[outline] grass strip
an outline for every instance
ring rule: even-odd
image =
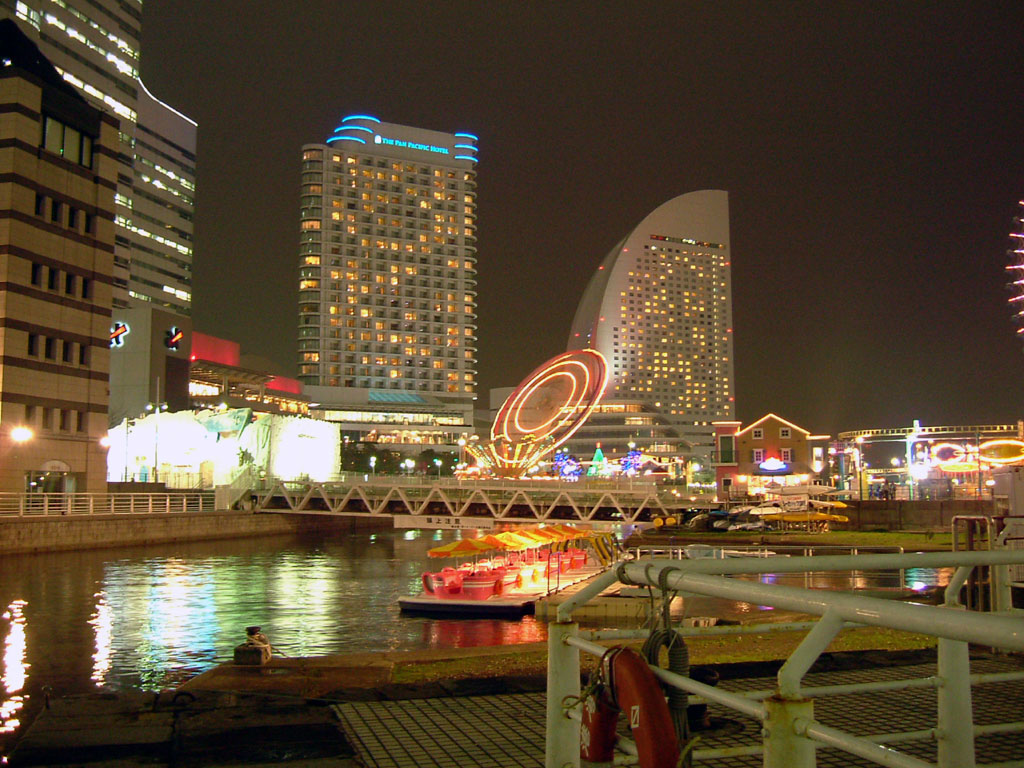
[[[539,643],[526,646],[508,646],[508,653],[480,656],[471,655],[421,662],[397,662],[393,674],[393,683],[421,684],[443,680],[546,674],[547,649]],[[691,663],[702,665],[783,660],[789,656],[807,633],[800,631],[694,637],[687,638]],[[890,651],[915,650],[934,647],[937,640],[931,636],[873,627],[859,627],[842,630],[827,650],[832,652],[873,650]],[[597,660],[586,654],[580,659],[583,669],[591,669]],[[638,647],[641,643],[630,643]]]

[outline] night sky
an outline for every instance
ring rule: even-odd
[[[199,122],[194,297],[195,329],[231,338],[295,376],[300,145],[324,141],[345,114],[368,113],[388,122],[478,135],[478,330],[480,402],[486,408],[488,388],[514,385],[539,363],[564,350],[576,303],[597,264],[649,211],[676,195],[707,187],[728,190],[730,199],[737,417],[747,423],[770,410],[816,433],[922,424],[1011,423],[1024,416],[1024,350],[1006,300],[1008,234],[1024,191],[1024,43],[1024,2],[791,2],[374,2],[198,0],[145,0],[141,72],[151,92]]]

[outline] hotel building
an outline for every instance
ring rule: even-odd
[[[130,352],[132,347],[149,341],[148,326],[161,325],[159,338],[163,338],[164,315],[187,316],[191,313],[196,123],[151,95],[139,77],[142,0],[0,0],[0,17],[14,18],[66,81],[91,103],[119,120],[115,205],[115,240],[113,294],[113,324],[138,325],[139,310],[157,310],[165,314],[145,320],[146,332],[125,335],[113,355]],[[148,402],[166,398],[168,376],[146,370],[133,377],[135,369],[114,359],[111,371],[111,423],[136,412]],[[187,372],[187,337],[180,346]]]
[[[467,133],[446,133],[387,123],[368,115],[349,115],[325,142],[303,146],[299,270],[298,376],[313,404],[310,413],[340,423],[345,438],[389,443],[397,449],[425,444],[451,444],[472,430],[472,410],[476,386],[476,235],[476,137]]]
[[[106,453],[99,440],[106,435],[114,249],[114,193],[117,175],[117,121],[89,105],[54,69],[12,20],[0,21],[0,135],[0,195],[4,224],[0,231],[0,350],[0,490],[7,492],[94,492],[106,490]]]
[[[616,245],[597,268],[580,300],[570,333],[567,349],[592,348],[601,352],[609,363],[609,382],[597,421],[579,430],[571,448],[584,455],[600,441],[605,455],[622,454],[633,441],[640,450],[666,458],[674,452],[688,452],[698,458],[709,459],[713,449],[714,422],[734,417],[734,381],[728,200],[726,191],[702,190],[678,196],[655,209]]]

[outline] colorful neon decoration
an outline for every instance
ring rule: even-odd
[[[128,324],[117,322],[110,328],[110,346],[111,348],[123,346],[125,338],[130,332]]]
[[[966,443],[942,442],[929,447],[928,457],[932,466],[944,472],[953,473],[976,472],[979,468],[988,469],[993,465],[1000,466],[1019,464],[1024,463],[1024,441],[1003,438],[990,440],[977,445]]]
[[[1024,337],[1024,305],[1020,304],[1024,301],[1024,212],[1024,199],[1017,203],[1021,210],[1013,220],[1014,230],[1010,233],[1011,245],[1009,252],[1014,261],[1006,267],[1011,281],[1007,287],[1014,293],[1009,300],[1014,320],[1022,326],[1017,329],[1017,334]]]
[[[787,469],[788,465],[779,459],[774,457],[771,457],[759,463],[759,468],[765,471],[782,471]]]
[[[182,330],[175,326],[165,332],[165,338],[164,343],[166,347],[172,350],[178,350],[179,344],[183,338],[184,334]]]
[[[600,401],[607,383],[608,369],[603,355],[595,350],[584,349],[558,355],[534,370],[513,392],[499,410],[488,441],[471,442],[465,447],[478,462],[496,475],[504,477],[521,477],[544,456],[566,442],[583,424]]]

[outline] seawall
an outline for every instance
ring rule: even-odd
[[[0,554],[12,554],[76,550],[175,542],[280,535],[323,530],[353,530],[382,525],[380,520],[369,521],[350,517],[260,514],[249,511],[226,510],[209,512],[154,514],[113,514],[34,517],[0,517]]]
[[[923,530],[950,531],[954,515],[978,515],[989,516],[993,514],[994,508],[992,500],[957,499],[953,500],[868,500],[847,502],[848,507],[834,511],[849,518],[849,523],[836,525],[833,529],[862,531],[881,530],[893,531],[906,530]]]

